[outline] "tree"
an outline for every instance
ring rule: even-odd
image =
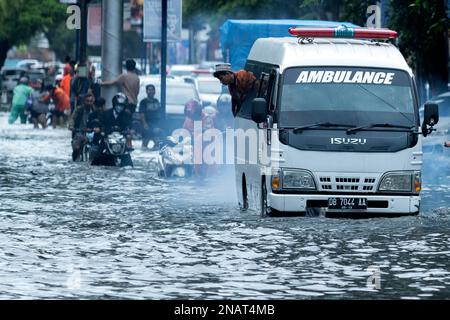
[[[417,77],[422,100],[424,96],[423,89],[426,82],[430,84],[431,94],[435,95],[448,90],[447,86],[448,80],[448,35],[449,23],[446,11],[447,10],[445,1],[441,0],[391,0],[390,23],[390,27],[399,31],[399,47],[403,54],[410,60]]]
[[[2,67],[7,56],[7,52],[15,45],[25,44],[35,35],[40,32],[44,32],[65,20],[66,14],[66,6],[62,5],[56,0],[16,0],[12,1],[6,0],[0,0],[0,67]]]

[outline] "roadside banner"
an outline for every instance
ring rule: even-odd
[[[145,0],[144,5],[144,42],[161,42],[161,33],[162,15],[161,0]],[[182,37],[181,33],[182,27],[182,0],[168,0],[167,35],[167,41],[181,41]]]

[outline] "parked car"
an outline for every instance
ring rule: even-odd
[[[191,73],[199,67],[196,65],[183,65],[179,64],[181,65],[172,65],[169,70],[169,75],[172,76],[178,77],[189,76],[193,74]]]
[[[27,71],[28,70],[26,70],[22,68],[4,68],[1,70],[2,86],[2,91],[12,92],[13,90],[17,85],[21,77],[25,75]]]
[[[37,70],[27,70],[25,74],[25,76],[27,76],[29,80],[29,84],[32,88],[36,90],[40,90],[41,88],[41,83],[40,85],[39,80],[43,82],[42,83],[46,84],[45,83],[46,76],[44,71],[36,69]]]
[[[27,69],[33,69],[40,68],[44,65],[42,63],[35,59],[25,59],[20,61],[19,61],[15,67]]]
[[[200,96],[194,84],[190,83],[186,83],[183,79],[171,78],[170,76],[167,80],[166,95],[166,109],[167,129],[172,130],[182,127],[184,119],[184,108],[186,103],[192,99],[200,100]],[[143,76],[141,78],[140,91],[138,97],[139,102],[147,96],[146,91],[146,86],[149,84],[154,84],[156,91],[156,98],[161,102],[161,81],[159,76]]]
[[[215,107],[217,103],[218,97],[222,94],[223,90],[223,86],[218,79],[212,76],[199,75],[194,77],[185,77],[185,82],[192,83],[194,84],[198,92],[199,92],[200,98],[204,103],[206,102],[211,105]]]

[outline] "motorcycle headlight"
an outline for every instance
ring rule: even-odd
[[[120,153],[122,149],[122,146],[119,144],[113,144],[112,147],[111,146],[113,152],[116,153]]]
[[[380,183],[378,190],[388,192],[413,192],[417,193],[420,192],[421,186],[420,172],[392,172],[384,175]],[[414,182],[414,189],[413,186],[413,180]]]
[[[303,170],[282,170],[282,189],[297,189],[316,190],[316,186],[312,175],[310,172]]]

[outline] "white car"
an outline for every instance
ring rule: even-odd
[[[212,105],[212,106],[216,107],[218,98],[224,92],[223,87],[219,80],[217,78],[210,76],[200,76],[194,77],[185,77],[185,81],[189,83],[193,83],[196,87],[199,93],[200,97],[202,101]]]
[[[184,108],[186,103],[192,99],[199,100],[200,102],[200,97],[197,90],[193,84],[184,82],[183,79],[178,79],[167,77],[166,94],[166,118],[168,122],[168,126],[170,129],[181,128],[184,120]],[[141,76],[140,89],[138,99],[139,103],[145,98],[147,97],[146,90],[146,86],[152,83],[155,87],[156,93],[155,97],[161,102],[161,81],[159,76]]]
[[[172,65],[169,70],[169,75],[172,76],[176,77],[191,76],[194,70],[198,69],[198,65]]]

